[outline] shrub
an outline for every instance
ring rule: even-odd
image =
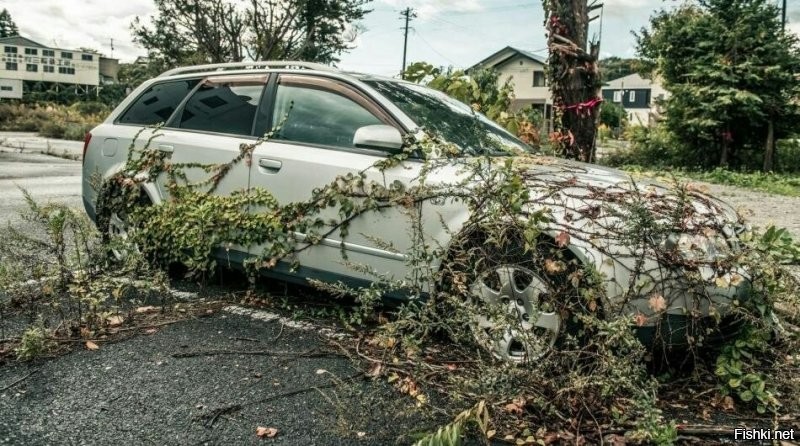
[[[52,138],[75,140],[83,140],[85,133],[102,121],[111,109],[98,102],[79,102],[69,107],[57,105],[0,104],[0,130],[11,131],[36,131],[45,137]]]

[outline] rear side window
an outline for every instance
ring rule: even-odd
[[[200,79],[185,80],[166,82],[153,85],[140,95],[117,121],[122,124],[151,125],[166,122],[186,96],[198,83]]]
[[[263,82],[236,82],[238,83],[205,84],[198,88],[187,102],[181,114],[180,119],[175,126],[184,129],[198,130],[211,132],[242,135],[251,135],[253,124],[261,97],[265,86]]]
[[[352,148],[355,132],[361,127],[369,125],[384,124],[381,120],[359,104],[348,98],[333,92],[320,89],[285,85],[279,85],[274,107],[273,122],[278,129],[275,139],[347,148]]]

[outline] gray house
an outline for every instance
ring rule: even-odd
[[[642,78],[639,74],[633,74],[607,82],[602,88],[602,96],[605,101],[612,102],[622,106],[628,114],[628,122],[634,125],[648,125],[657,119],[659,115],[657,101],[666,97],[668,93],[657,81]]]

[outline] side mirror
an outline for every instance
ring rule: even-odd
[[[359,148],[382,149],[398,150],[402,148],[403,141],[401,133],[394,127],[386,125],[370,125],[359,128],[356,132],[353,139],[354,146]]]

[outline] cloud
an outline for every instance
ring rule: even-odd
[[[5,0],[3,7],[7,9],[18,26],[22,35],[47,46],[54,46],[67,49],[74,49],[82,47],[95,49],[108,56],[112,55],[111,48],[111,40],[115,41],[113,56],[129,62],[145,52],[142,48],[135,47],[130,31],[130,24],[136,16],[147,16],[155,10],[153,0],[127,0],[123,2],[100,0],[43,0],[35,2],[28,0]]]
[[[486,0],[382,0],[382,2],[396,8],[403,8],[410,7],[416,11],[419,18],[425,20],[443,13],[449,12],[472,11],[479,11],[483,9],[485,4],[491,4]]]

